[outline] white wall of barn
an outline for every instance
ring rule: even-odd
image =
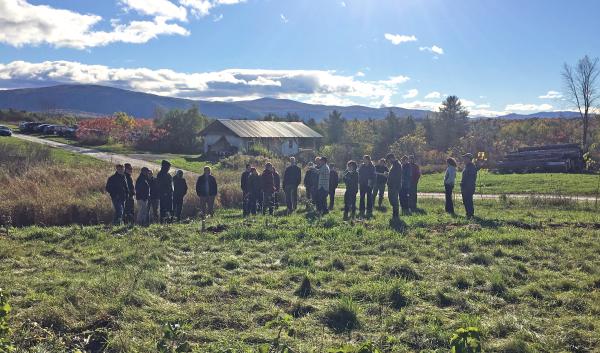
[[[299,146],[298,139],[293,138],[283,139],[276,138],[269,141],[263,139],[262,143],[274,153],[284,156],[292,156],[299,153]],[[214,134],[208,134],[208,135],[203,136],[204,145],[203,143],[204,152],[208,153],[209,147],[217,142],[224,136],[228,143],[235,147],[241,152],[246,152],[248,145],[253,139],[245,138],[241,138],[234,135]],[[256,140],[255,143],[260,143],[262,141]]]

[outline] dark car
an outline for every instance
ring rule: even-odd
[[[43,129],[43,133],[46,135],[52,135],[56,134],[57,129],[61,126],[58,125],[48,125]]]
[[[22,122],[21,124],[20,122],[19,128],[22,133],[32,133],[37,126],[42,125],[42,123],[36,122]]]
[[[0,136],[12,136],[12,130],[9,128],[5,126],[0,125]]]
[[[33,129],[33,132],[36,133],[43,133],[45,128],[51,124],[42,124],[37,126],[36,125]]]

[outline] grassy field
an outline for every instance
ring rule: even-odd
[[[579,195],[595,195],[598,191],[600,180],[600,176],[596,174],[574,174],[554,173],[544,174],[540,173],[530,174],[497,174],[484,171],[480,171],[478,175],[477,193],[492,194],[527,194],[531,193],[548,194]],[[443,187],[444,173],[424,174],[419,183],[419,190],[422,192],[444,192]],[[461,177],[461,176],[458,172],[456,183],[458,191]]]
[[[65,227],[12,229],[8,236],[0,236],[0,287],[4,287],[13,308],[9,322],[13,330],[12,340],[21,350],[36,352],[63,352],[78,349],[89,352],[153,352],[164,335],[162,328],[165,323],[180,323],[184,329],[179,342],[188,342],[196,352],[244,352],[249,348],[274,341],[280,325],[287,326],[280,340],[298,352],[318,352],[347,343],[373,341],[387,352],[448,352],[450,335],[459,327],[474,326],[480,328],[485,352],[596,352],[600,350],[600,220],[597,211],[585,204],[564,203],[553,205],[534,198],[520,201],[476,201],[478,218],[471,222],[444,214],[440,201],[423,201],[423,213],[404,218],[405,223],[389,224],[389,214],[377,212],[373,221],[344,223],[339,210],[321,220],[304,213],[289,217],[242,219],[237,210],[220,210],[215,218],[208,221],[204,232],[198,223],[143,228]]]

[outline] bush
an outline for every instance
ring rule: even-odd
[[[324,321],[327,326],[335,332],[338,333],[349,331],[359,327],[360,323],[358,317],[358,307],[350,297],[343,297],[324,314]]]

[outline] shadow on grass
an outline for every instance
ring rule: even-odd
[[[389,222],[389,226],[395,231],[401,233],[403,233],[407,231],[408,227],[407,223],[402,220],[403,219],[395,218],[391,218]]]

